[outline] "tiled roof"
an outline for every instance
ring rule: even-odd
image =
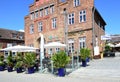
[[[2,39],[15,39],[15,38],[13,38],[13,34],[16,34],[17,36],[23,35],[23,37],[24,37],[24,32],[16,31],[14,30],[3,29],[3,28],[0,28],[0,38],[2,38]],[[16,39],[18,39],[17,37]],[[24,38],[23,39],[24,39]]]

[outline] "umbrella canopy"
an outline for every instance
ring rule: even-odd
[[[114,46],[116,47],[120,47],[120,43],[119,43]]]
[[[115,47],[115,45],[111,43],[109,43],[107,44],[111,47]]]
[[[35,52],[37,48],[25,46],[24,46],[19,45],[10,47],[6,48],[0,50],[2,51],[6,51],[19,52]]]
[[[66,47],[66,45],[59,42],[52,42],[50,43],[46,44],[45,43],[44,48],[55,48]]]

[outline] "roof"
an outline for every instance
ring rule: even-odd
[[[12,38],[14,37],[11,35],[16,34],[17,36],[21,36],[20,35],[24,37],[24,32],[12,30],[1,28],[0,29],[0,39],[14,39],[16,38]],[[18,39],[17,37],[16,40],[17,39]]]

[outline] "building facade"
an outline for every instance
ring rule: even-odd
[[[104,35],[105,33],[105,26],[106,24],[102,17],[94,5],[94,0],[34,0],[34,3],[29,6],[29,14],[24,18],[25,20],[25,45],[29,46],[33,46],[39,48],[40,42],[40,37],[39,33],[41,33],[44,35],[45,43],[53,42],[54,41],[63,43],[67,44],[68,49],[69,53],[78,51],[81,48],[87,47],[93,51],[95,46],[98,46],[100,50],[101,51],[102,51],[102,47],[101,45],[105,43],[102,41],[101,40],[101,35]],[[51,50],[52,52],[52,49]]]
[[[11,30],[0,28],[0,49],[1,49],[12,46],[19,45],[24,45],[24,32],[17,31]]]

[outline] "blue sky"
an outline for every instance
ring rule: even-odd
[[[33,3],[34,0],[1,0],[0,5],[0,28],[4,28],[13,30],[17,30],[24,29],[24,18],[29,12],[29,6],[32,2]],[[120,34],[120,23],[119,25],[120,21],[120,0],[95,0],[95,5],[99,12],[106,22],[107,23],[106,28],[106,33],[109,34]]]

